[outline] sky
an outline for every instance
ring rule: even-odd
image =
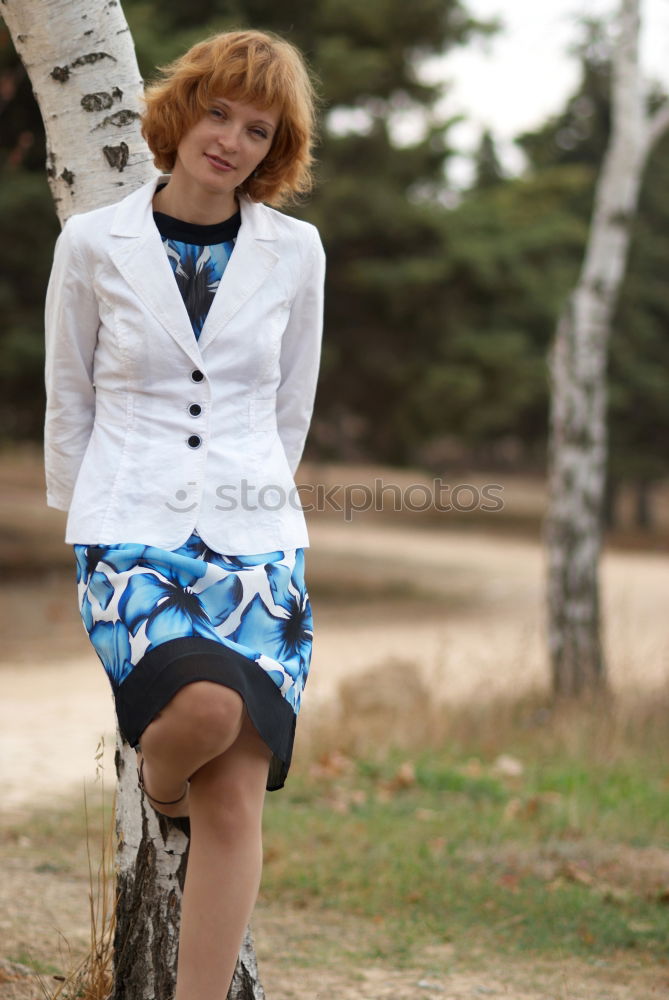
[[[428,79],[451,81],[446,96],[439,109],[446,117],[463,111],[470,121],[454,127],[450,136],[455,145],[467,151],[476,147],[483,127],[489,127],[498,142],[498,152],[507,171],[516,172],[522,169],[522,154],[512,143],[513,136],[542,123],[550,114],[558,112],[578,84],[579,72],[576,59],[568,54],[568,46],[578,38],[578,15],[613,15],[619,5],[613,0],[464,0],[471,15],[484,19],[498,17],[505,26],[494,40],[469,45],[466,50],[454,51],[443,58],[433,60],[423,69]],[[669,0],[642,0],[643,33],[642,46],[644,70],[649,77],[661,81],[669,93]],[[469,161],[462,159],[452,165],[452,178],[457,185],[466,183],[471,172]],[[412,128],[407,122],[407,139]]]

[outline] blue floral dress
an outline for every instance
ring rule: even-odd
[[[203,679],[234,688],[243,698],[251,720],[273,753],[266,787],[271,791],[283,787],[290,765],[297,714],[310,663],[313,633],[311,607],[304,579],[304,550],[300,548],[245,555],[226,555],[209,549],[196,531],[176,550],[132,543],[105,545],[74,545],[80,611],[85,628],[111,683],[121,732],[133,748],[139,745],[141,733],[183,685]],[[234,245],[240,222],[239,213],[220,225],[191,225],[160,213],[153,214],[197,338]]]

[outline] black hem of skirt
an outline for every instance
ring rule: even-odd
[[[250,718],[261,737],[273,753],[267,780],[267,791],[283,788],[290,767],[296,722],[296,715],[266,671],[253,660],[211,639],[195,636],[169,640],[149,650],[114,692],[117,716],[121,733],[133,748],[138,746],[141,734],[158,712],[162,710],[179,689],[190,683],[203,680],[219,683],[238,692],[243,699]]]

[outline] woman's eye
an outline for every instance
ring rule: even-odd
[[[211,110],[210,108],[210,113],[215,117],[219,118],[223,118],[224,116],[224,112],[219,108],[212,108]]]
[[[262,129],[256,128],[251,129],[252,134],[259,138],[263,139],[267,139],[267,133]]]

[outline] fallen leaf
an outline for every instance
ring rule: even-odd
[[[427,808],[419,808],[415,810],[415,815],[416,819],[423,822],[427,822],[439,817],[440,813],[436,810]]]
[[[389,783],[390,790],[395,790],[404,789],[412,787],[416,784],[416,779],[415,768],[412,762],[408,761],[402,763]]]
[[[524,773],[525,769],[523,764],[519,759],[508,754],[501,754],[494,761],[492,767],[492,773],[504,777],[510,777],[514,778],[521,777]]]
[[[470,777],[478,777],[482,775],[484,770],[482,762],[479,758],[470,758],[459,768],[460,772]]]
[[[509,799],[504,808],[503,813],[503,820],[508,821],[518,818],[522,811],[523,807],[523,803],[521,799],[517,797]]]
[[[593,885],[595,881],[592,875],[581,866],[573,862],[566,862],[561,868],[561,873],[566,879],[589,887]]]
[[[335,778],[351,772],[354,767],[354,761],[339,751],[334,750],[332,751],[327,751],[315,762],[309,767],[309,772],[312,777],[321,778]]]

